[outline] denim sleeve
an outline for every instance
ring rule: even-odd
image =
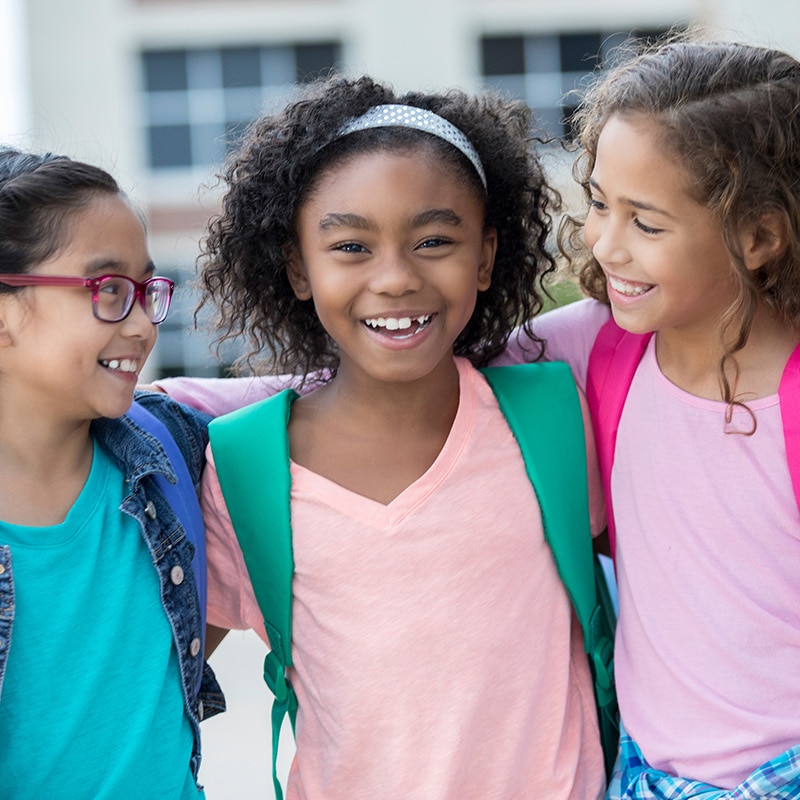
[[[134,399],[156,417],[165,425],[175,440],[183,455],[195,487],[199,488],[200,480],[205,463],[205,450],[208,443],[208,425],[212,417],[173,400],[164,393],[137,391]]]

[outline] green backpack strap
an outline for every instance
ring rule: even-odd
[[[580,401],[570,368],[563,362],[540,363],[486,368],[482,370],[493,391],[522,452],[528,476],[535,490],[541,510],[545,535],[553,554],[560,577],[567,590],[584,633],[584,647],[591,664],[606,770],[610,776],[617,754],[619,727],[613,668],[613,647],[616,617],[602,567],[593,550],[589,518],[585,439]]]
[[[262,614],[271,649],[264,661],[264,679],[274,696],[272,718],[273,778],[276,800],[281,800],[283,796],[277,773],[277,757],[281,728],[287,714],[294,731],[298,700],[286,677],[286,669],[292,665],[291,651],[293,555],[290,516],[291,477],[287,428],[291,404],[298,395],[290,389],[267,399],[212,421],[209,427],[211,447],[223,496],[242,550],[251,582]]]

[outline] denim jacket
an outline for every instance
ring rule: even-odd
[[[100,419],[92,422],[92,432],[99,444],[110,454],[124,474],[129,491],[120,508],[138,521],[160,576],[162,605],[170,621],[180,666],[185,709],[195,734],[191,766],[196,781],[200,762],[200,720],[225,710],[224,698],[211,669],[203,657],[201,642],[201,610],[193,581],[183,579],[190,574],[194,548],[175,514],[150,476],[157,471],[174,480],[175,474],[160,443],[125,416],[118,419]],[[138,393],[137,400],[167,427],[184,456],[193,481],[198,487],[203,466],[209,417],[179,404],[160,394]],[[12,625],[14,617],[14,591],[11,548],[0,543],[0,699],[7,660],[12,638]],[[202,681],[197,694],[198,671],[202,671]]]

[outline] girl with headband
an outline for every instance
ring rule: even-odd
[[[542,306],[536,283],[555,266],[546,244],[557,196],[548,188],[530,142],[531,115],[523,104],[488,96],[410,94],[400,98],[370,79],[335,78],[313,87],[280,114],[256,120],[226,168],[227,193],[205,242],[201,277],[205,303],[217,306],[219,339],[248,336],[256,357],[268,352],[275,372],[329,377],[294,402],[288,423],[294,560],[291,682],[298,699],[295,757],[288,780],[289,798],[540,798],[590,800],[603,796],[605,777],[589,670],[579,628],[543,537],[540,511],[517,445],[479,367],[501,352],[519,319],[531,319]],[[210,623],[222,630],[253,628],[266,643],[264,625],[210,451],[202,492],[208,530]],[[219,381],[192,397],[191,383],[182,382],[184,398],[199,405],[242,384]],[[220,399],[213,410],[243,401]]]

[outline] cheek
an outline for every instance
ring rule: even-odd
[[[146,351],[148,357],[154,348],[157,341],[158,335],[158,328],[155,326],[153,326],[154,330],[152,335],[149,339],[147,344]]]
[[[587,215],[582,231],[582,237],[588,249],[592,251],[600,236],[599,223],[595,216],[590,211]]]

